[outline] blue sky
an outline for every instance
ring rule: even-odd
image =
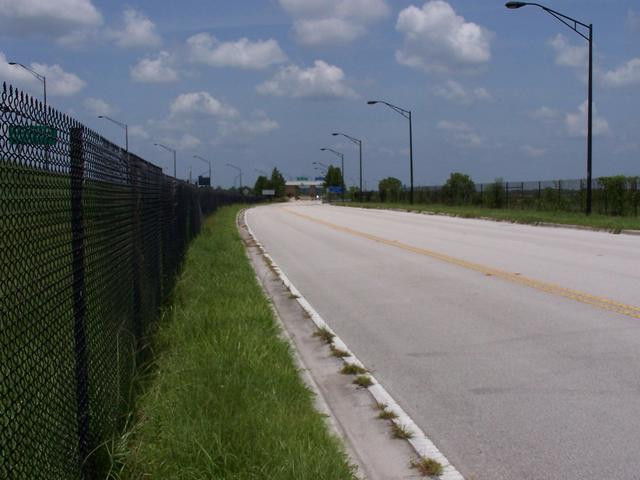
[[[344,152],[347,184],[358,182],[357,146],[329,135],[336,130],[364,140],[364,180],[371,189],[383,177],[394,176],[408,183],[408,121],[384,106],[366,106],[367,99],[386,100],[413,112],[415,179],[417,185],[441,184],[453,170],[470,174],[475,181],[574,178],[585,177],[587,42],[537,7],[507,10],[502,1],[476,0],[425,1],[385,0],[186,0],[180,1],[0,0],[0,78],[40,97],[40,84],[26,72],[7,65],[8,60],[25,63],[48,77],[50,105],[69,113],[116,143],[124,143],[122,130],[96,117],[103,113],[130,124],[130,150],[170,171],[171,154],[152,146],[156,141],[178,149],[178,176],[186,179],[191,165],[196,175],[207,168],[192,157],[196,154],[213,160],[215,185],[232,186],[236,172],[224,164],[230,161],[243,169],[245,183],[253,184],[259,170],[270,171],[275,165],[289,176],[316,176],[312,161],[330,163],[335,159],[320,147],[329,147]],[[640,4],[635,0],[555,0],[545,5],[595,26],[595,106],[594,175],[640,174]]]

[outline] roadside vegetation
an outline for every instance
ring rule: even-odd
[[[143,392],[139,398],[132,427],[114,451],[115,466],[110,478],[135,479],[288,479],[354,479],[353,471],[340,441],[328,431],[323,416],[313,408],[313,395],[303,383],[294,364],[288,343],[282,339],[269,304],[256,280],[234,223],[239,207],[227,207],[208,219],[201,234],[192,244],[175,292],[175,299],[156,335],[155,358]]]
[[[407,211],[432,213],[467,218],[484,218],[526,224],[537,224],[544,223],[583,226],[617,232],[624,230],[640,230],[640,217],[617,217],[594,214],[587,216],[585,214],[556,211],[512,210],[486,208],[475,206],[460,206],[433,204],[382,203],[334,202],[335,205],[375,209],[395,209]]]

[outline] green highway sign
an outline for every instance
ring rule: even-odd
[[[41,125],[21,126],[23,125],[9,125],[9,143],[16,145],[55,145],[57,142],[57,128]]]

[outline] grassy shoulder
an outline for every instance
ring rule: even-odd
[[[314,409],[312,394],[303,383],[293,362],[289,345],[279,337],[279,330],[268,302],[256,280],[235,225],[235,218],[239,207],[227,207],[208,219],[201,234],[190,247],[182,274],[176,288],[174,304],[157,332],[158,351],[150,384],[138,401],[137,418],[119,454],[122,465],[117,478],[134,479],[148,478],[159,479],[352,479],[353,475],[341,442],[328,431],[323,416]]]
[[[408,211],[425,212],[455,216],[466,218],[488,218],[503,221],[528,224],[551,223],[556,224],[584,226],[618,232],[622,230],[640,230],[640,217],[616,217],[594,214],[590,216],[578,213],[547,211],[494,209],[470,206],[454,206],[425,204],[369,203],[347,202],[349,203],[334,202],[335,205],[378,209],[399,209]]]

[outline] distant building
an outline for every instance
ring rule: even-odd
[[[316,180],[297,180],[295,181],[287,181],[285,185],[285,193],[287,197],[308,197],[313,198],[318,195],[322,195],[324,188],[323,189],[324,182]]]

